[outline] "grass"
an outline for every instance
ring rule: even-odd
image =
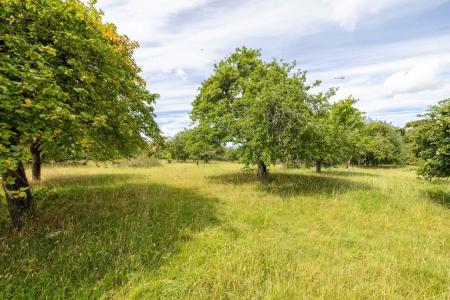
[[[285,170],[277,168],[271,170],[271,179],[260,183],[252,173],[243,171],[238,164],[220,163],[201,165],[178,163],[145,168],[99,167],[92,166],[48,167],[44,169],[41,186],[36,186],[39,210],[36,220],[29,222],[22,232],[13,234],[4,230],[0,235],[0,298],[45,298],[220,299],[284,299],[315,298],[335,299],[424,298],[450,299],[450,231],[449,184],[422,182],[408,169],[331,169],[318,176],[311,170]]]

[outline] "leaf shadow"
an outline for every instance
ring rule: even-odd
[[[203,196],[190,189],[152,183],[140,176],[112,174],[66,176],[56,179],[51,179],[45,184],[53,186],[55,197],[43,197],[38,202],[38,217],[32,224],[28,224],[22,235],[3,239],[8,246],[3,251],[8,260],[0,274],[12,274],[1,286],[8,287],[3,293],[12,297],[21,293],[32,298],[47,298],[57,294],[83,298],[100,298],[104,296],[101,291],[116,289],[121,286],[125,286],[132,273],[152,273],[160,267],[197,233],[220,224],[216,215],[217,199]],[[26,268],[13,269],[16,261],[28,261]],[[20,251],[25,242],[33,251]],[[50,284],[47,276],[55,278]],[[80,291],[79,286],[84,286],[84,290]]]
[[[371,173],[356,171],[352,169],[346,170],[347,171],[340,170],[328,169],[321,172],[323,173],[321,174],[330,176],[347,177],[360,177],[358,176],[365,177],[378,177],[381,175]]]
[[[450,209],[450,193],[449,191],[437,190],[428,190],[423,192],[425,196],[425,197],[433,202],[443,206],[443,207],[448,208]]]
[[[213,182],[223,184],[241,185],[246,184],[256,184],[258,189],[266,193],[273,194],[286,198],[296,196],[313,196],[317,195],[324,196],[330,196],[356,190],[368,190],[373,189],[372,185],[334,176],[329,176],[325,174],[315,175],[276,173],[271,173],[267,179],[263,180],[258,179],[255,174],[246,172],[238,172],[221,175],[208,177]]]

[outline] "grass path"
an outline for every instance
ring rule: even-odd
[[[387,298],[450,298],[450,187],[448,183],[433,184],[419,180],[407,169],[331,169],[318,176],[310,170],[295,170],[271,169],[271,179],[263,183],[257,181],[253,173],[244,172],[238,164],[218,163],[198,166],[179,163],[150,168],[118,168],[90,167],[44,168],[42,185],[47,189],[39,193],[39,217],[19,234],[13,235],[4,232],[0,234],[0,298],[54,298],[221,299],[279,299],[320,298],[332,299]]]

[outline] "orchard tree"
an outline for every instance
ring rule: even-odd
[[[209,131],[203,130],[199,127],[195,127],[190,129],[185,129],[176,134],[173,138],[169,139],[168,146],[173,159],[181,160],[192,159],[196,161],[202,160],[206,163],[210,160],[218,157],[223,151],[223,147],[221,147],[220,142],[214,142],[209,134]]]
[[[323,166],[327,167],[350,161],[352,157],[358,151],[362,144],[361,133],[364,123],[364,116],[358,109],[353,106],[357,101],[351,97],[331,104],[329,100],[335,93],[334,88],[326,93],[320,93],[314,97],[315,101],[312,107],[313,119],[310,133],[311,135],[310,141],[304,145],[306,149],[305,153],[306,161],[315,162],[316,172],[320,173]]]
[[[200,159],[206,163],[210,160],[216,159],[224,153],[224,148],[221,144],[221,141],[215,138],[216,136],[212,130],[206,130],[201,126],[194,127],[186,131],[186,149],[189,154],[190,158],[198,162]]]
[[[189,157],[187,146],[188,139],[187,134],[189,133],[185,130],[183,130],[175,135],[175,136],[171,138],[166,142],[167,148],[170,154],[170,158],[173,159],[186,161]]]
[[[42,150],[59,151],[74,156],[88,155],[95,158],[112,158],[132,155],[139,147],[145,147],[148,139],[159,139],[159,130],[154,120],[153,104],[157,97],[146,90],[144,80],[139,76],[140,70],[131,56],[138,44],[117,33],[114,24],[102,23],[102,14],[90,4],[86,5],[79,0],[3,0],[0,9],[0,65],[2,72],[0,79],[0,141],[0,171],[13,225],[20,226],[20,216],[33,205],[32,197],[21,161],[27,160],[31,151],[33,162],[33,173],[36,180],[40,178],[40,155]]]
[[[331,111],[331,119],[335,126],[339,128],[340,135],[338,139],[341,146],[341,152],[345,161],[348,169],[353,159],[357,159],[363,154],[364,144],[366,141],[364,134],[365,114],[359,110],[354,105],[359,101],[350,96],[346,99],[333,103]]]
[[[410,137],[412,141],[412,151],[420,161],[419,174],[428,179],[437,178],[446,178],[450,177],[450,99],[439,101],[439,105],[431,106],[421,120],[411,122],[406,125],[412,131]]]
[[[366,136],[366,142],[364,148],[364,160],[367,166],[377,166],[382,163],[391,164],[402,163],[402,138],[400,133],[395,127],[388,123],[383,121],[369,121],[365,126],[364,133]]]
[[[205,131],[209,137],[224,144],[230,143],[240,148],[240,160],[247,165],[254,164],[259,165],[257,175],[262,178],[267,176],[267,166],[275,163],[279,160],[286,161],[291,161],[299,158],[302,154],[301,145],[307,137],[306,133],[309,129],[311,116],[310,103],[315,100],[307,93],[310,88],[306,83],[306,76],[304,72],[295,72],[295,65],[276,61],[264,62],[261,58],[261,51],[249,49],[244,47],[239,49],[215,65],[213,74],[202,83],[197,96],[193,103],[192,120],[197,123],[201,131]]]

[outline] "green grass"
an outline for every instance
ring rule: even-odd
[[[47,298],[228,299],[282,299],[317,298],[334,299],[427,298],[450,299],[450,188],[448,183],[428,183],[420,180],[408,169],[331,169],[318,176],[311,170],[295,170],[271,169],[271,178],[262,184],[252,173],[244,172],[238,164],[220,163],[200,165],[176,163],[146,168],[131,168],[83,166],[44,168],[42,187],[36,186],[39,210],[36,220],[28,223],[21,233],[12,234],[4,230],[0,235],[0,298]]]

